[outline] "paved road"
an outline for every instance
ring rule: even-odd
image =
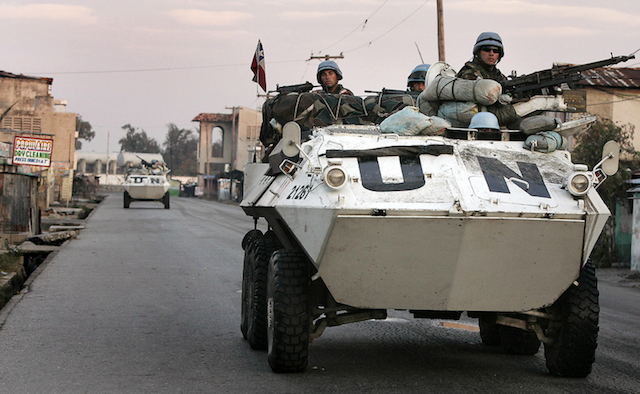
[[[392,312],[388,320],[367,322],[331,328],[311,345],[310,366],[304,374],[280,375],[270,372],[264,352],[251,351],[239,330],[242,249],[239,242],[252,223],[237,206],[184,198],[174,198],[168,211],[160,203],[134,202],[128,210],[122,208],[122,194],[110,194],[89,219],[86,229],[58,253],[34,281],[27,293],[16,299],[0,313],[0,393],[470,393],[639,393],[640,385],[640,289],[619,285],[618,270],[602,271],[601,290],[602,307],[600,344],[593,373],[586,379],[553,378],[547,374],[542,350],[536,356],[509,356],[482,345],[476,332],[442,326],[442,321],[416,320],[403,312]]]

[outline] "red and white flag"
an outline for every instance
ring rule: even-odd
[[[261,43],[259,39],[259,41],[252,61],[251,68],[254,74],[253,81],[258,83],[258,84],[265,92],[267,91],[266,86],[265,65],[263,48]]]

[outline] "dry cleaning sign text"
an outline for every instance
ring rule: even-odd
[[[13,161],[13,165],[26,165],[50,167],[53,141],[49,139],[44,139],[14,136]]]

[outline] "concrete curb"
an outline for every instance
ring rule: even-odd
[[[24,295],[28,293],[32,284],[39,275],[45,270],[49,263],[53,260],[60,250],[64,248],[75,237],[67,239],[62,245],[60,245],[59,250],[50,252],[45,259],[29,276],[24,282],[16,285],[16,281],[7,281],[0,290],[8,292],[7,294],[14,294],[0,310],[0,329],[3,327],[6,320],[15,306],[21,301]],[[100,205],[99,202],[96,206],[83,221],[88,221]]]
[[[22,285],[22,289],[8,301],[0,311],[0,329],[3,327],[6,320],[15,306],[17,306],[24,296],[24,295],[28,293],[31,285],[36,278],[43,272],[48,265],[51,260],[57,255],[59,251],[55,251],[50,253],[44,261],[36,268]],[[67,246],[65,245],[72,240],[67,240],[60,246],[62,247]]]

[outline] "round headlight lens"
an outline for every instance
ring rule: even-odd
[[[325,180],[328,185],[333,188],[338,188],[342,186],[346,181],[346,175],[343,169],[339,167],[334,167],[325,172]]]
[[[585,174],[581,173],[577,173],[572,176],[570,180],[570,192],[574,195],[581,195],[585,194],[588,190],[591,184],[589,177]]]

